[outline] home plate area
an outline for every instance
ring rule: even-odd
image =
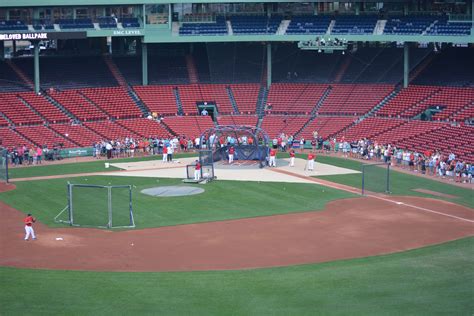
[[[218,180],[257,181],[268,182],[315,183],[309,179],[300,176],[318,176],[361,173],[358,171],[315,162],[315,171],[305,170],[306,160],[298,158],[295,159],[295,167],[289,167],[289,159],[277,159],[277,168],[258,168],[258,163],[250,163],[247,161],[240,162],[237,160],[232,165],[225,162],[215,163],[215,175]],[[125,163],[115,163],[111,165],[127,172],[113,172],[107,173],[107,175],[118,176],[128,176],[166,178],[173,178],[186,179],[186,166],[194,163],[196,158],[183,158],[172,163],[164,163],[158,160],[154,161],[129,162]],[[272,169],[284,170],[287,173],[277,173],[272,171]]]

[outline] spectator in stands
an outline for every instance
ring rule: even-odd
[[[203,116],[207,116],[208,115],[208,111],[204,108],[201,112],[202,117]]]

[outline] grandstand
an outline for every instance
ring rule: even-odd
[[[406,3],[401,5],[403,12],[388,5],[381,10],[367,4],[348,5],[341,11],[332,6],[309,3],[313,10],[307,13],[307,5],[292,3],[267,5],[261,3],[245,6],[226,4],[208,4],[205,14],[194,7],[184,15],[171,4],[118,6],[113,0],[99,9],[79,10],[80,2],[67,4],[70,10],[57,10],[55,15],[40,5],[21,6],[10,0],[6,0],[0,11],[0,32],[31,39],[35,32],[47,32],[48,39],[28,41],[12,40],[4,36],[0,42],[0,133],[3,145],[11,147],[25,144],[35,146],[61,144],[70,147],[86,147],[102,139],[185,136],[192,139],[214,124],[261,126],[272,138],[284,133],[299,138],[311,139],[314,130],[323,138],[368,139],[414,150],[439,149],[446,153],[452,151],[473,163],[472,142],[474,115],[474,76],[473,19],[468,2],[463,8],[425,4],[424,13]],[[202,117],[200,104],[213,104],[214,108],[210,116]],[[25,10],[23,16],[14,15],[19,7]],[[144,119],[152,113],[161,120]]]

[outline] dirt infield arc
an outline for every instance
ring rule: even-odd
[[[122,231],[108,231],[96,229],[70,228],[49,228],[39,222],[36,226],[38,241],[23,241],[22,213],[0,202],[0,224],[2,228],[0,235],[0,266],[10,266],[26,268],[109,271],[178,271],[244,269],[270,267],[322,262],[398,252],[474,235],[474,212],[470,209],[447,202],[413,197],[396,197],[401,202],[422,208],[429,206],[432,211],[448,213],[464,220],[421,211],[417,208],[369,197],[341,200],[329,203],[324,211],[301,213],[150,229]],[[57,242],[56,238],[64,239]]]

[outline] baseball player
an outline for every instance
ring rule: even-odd
[[[228,151],[229,159],[229,164],[233,163],[234,159],[234,156],[235,150],[233,146],[231,147],[230,147]]]
[[[27,214],[27,216],[28,217],[24,218],[25,228],[25,241],[28,241],[30,235],[30,233],[33,240],[36,240],[36,238],[34,230],[32,226],[32,224],[37,220],[31,215],[33,214]]]
[[[293,150],[291,150],[289,154],[290,156],[290,167],[294,167],[295,157],[295,151]]]
[[[201,172],[201,165],[199,161],[200,160],[196,160],[195,163],[194,180],[198,181],[200,180]]]
[[[307,166],[309,171],[313,171],[314,169],[314,163],[316,156],[314,153],[310,152],[308,155],[308,159]]]
[[[277,150],[273,148],[270,151],[269,166],[272,167],[276,167],[276,154]]]

